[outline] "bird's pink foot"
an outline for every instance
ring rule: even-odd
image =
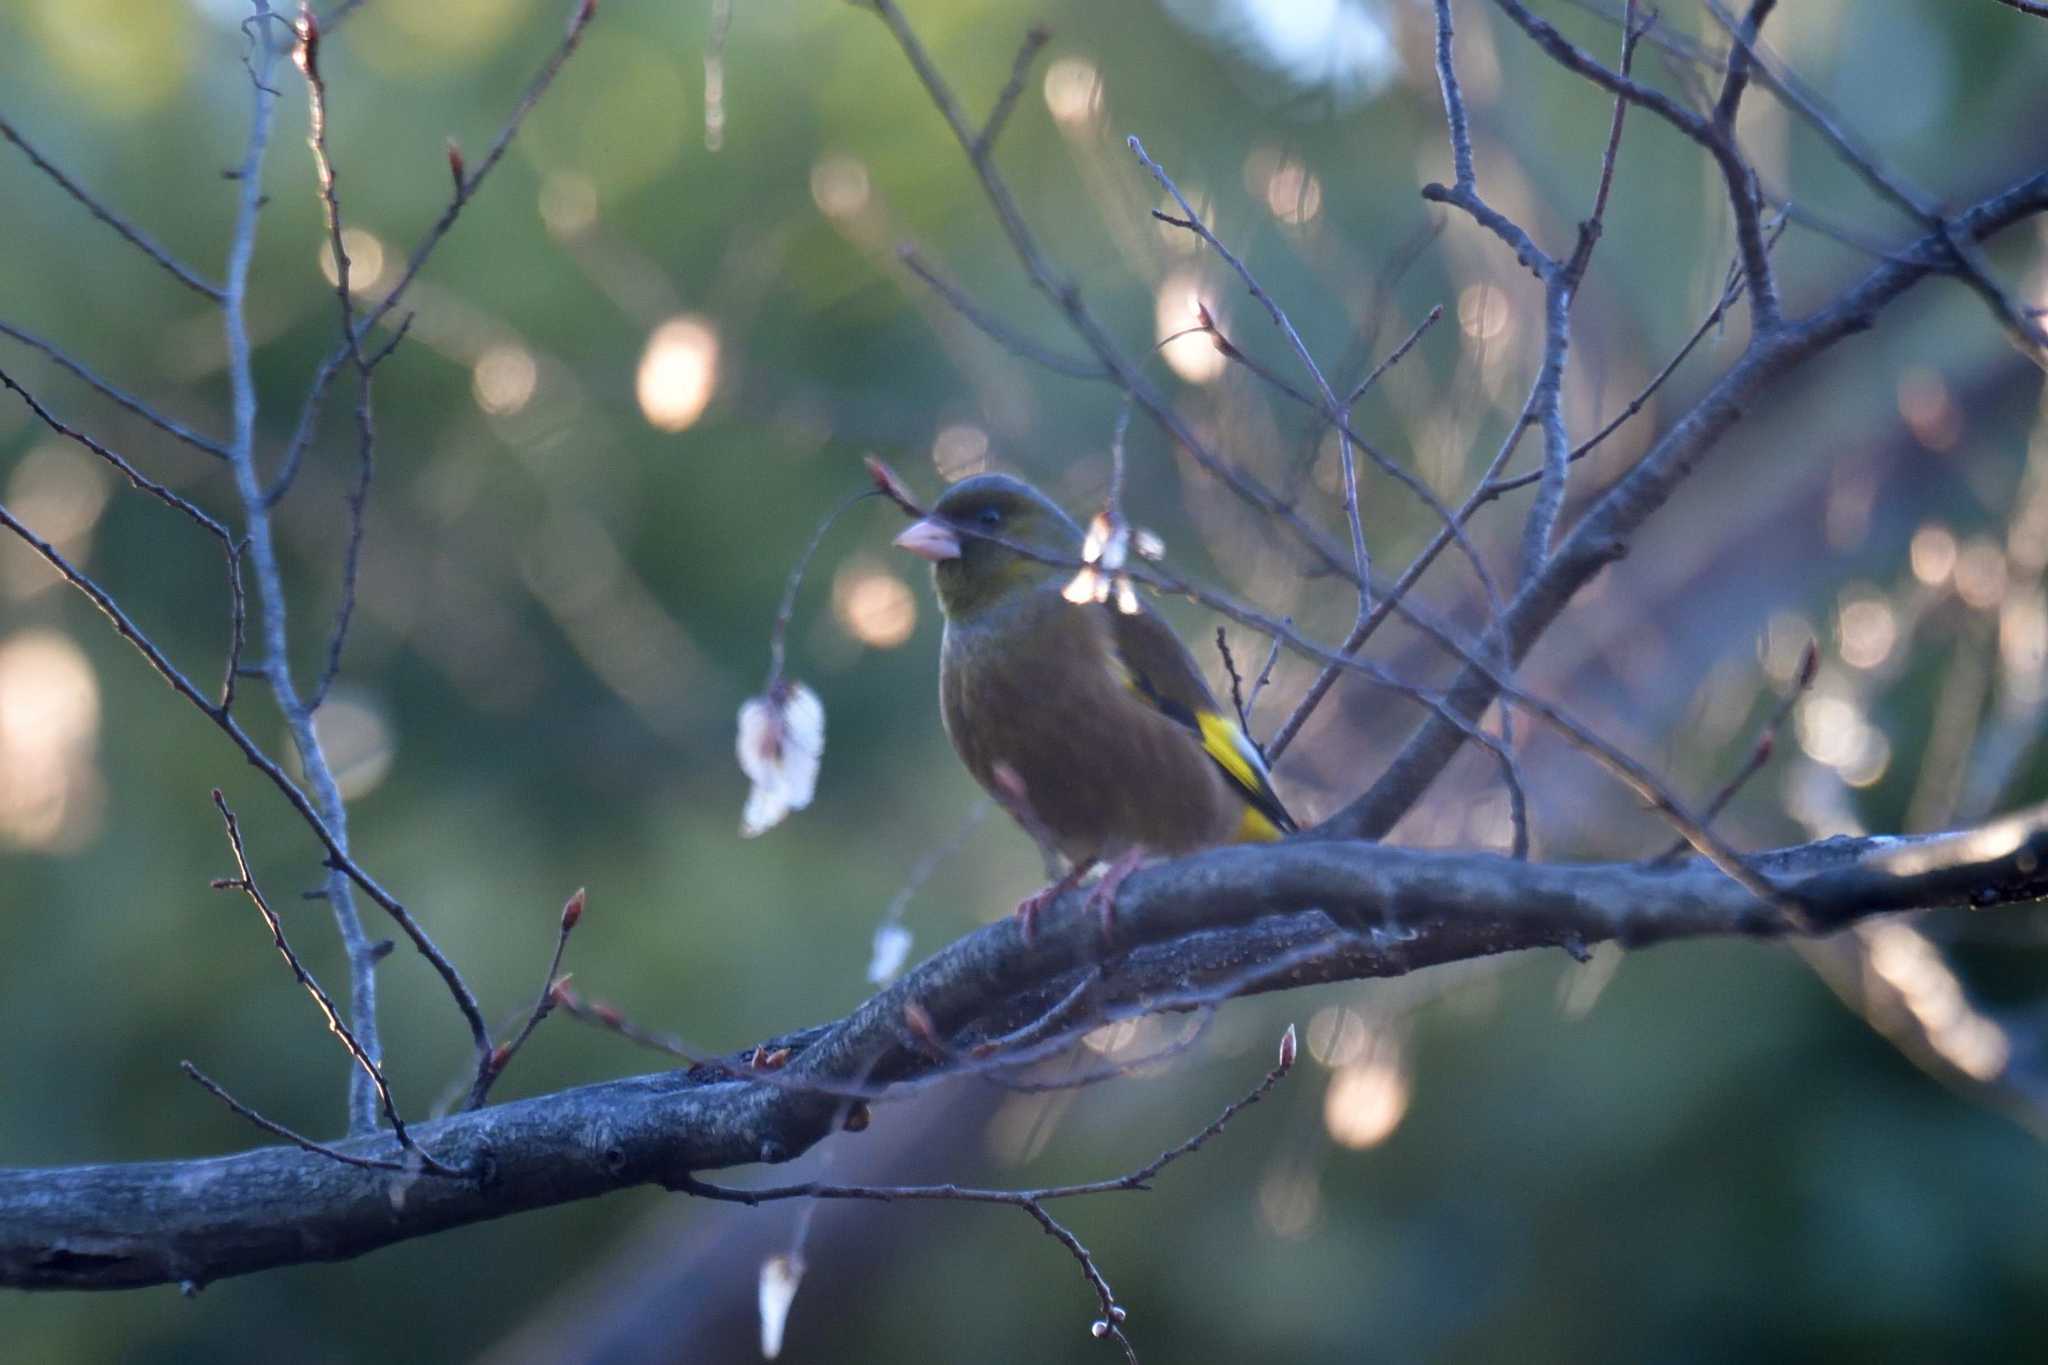
[[[1077,885],[1088,869],[1089,864],[1078,864],[1038,891],[1022,899],[1015,910],[1025,942],[1029,943],[1035,940],[1037,915],[1060,896]]]
[[[1107,865],[1101,877],[1091,889],[1086,900],[1086,907],[1100,915],[1102,933],[1105,943],[1113,943],[1115,927],[1115,901],[1123,882],[1144,862],[1146,855],[1143,849],[1134,847],[1123,852]]]

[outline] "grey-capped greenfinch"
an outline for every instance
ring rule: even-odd
[[[951,485],[926,515],[898,536],[894,544],[930,561],[945,624],[940,663],[941,715],[947,735],[972,776],[1036,839],[1052,867],[1054,853],[1068,860],[1068,873],[1018,906],[1028,933],[1037,910],[1101,861],[1109,866],[1090,897],[1109,930],[1117,886],[1146,854],[1171,855],[1222,843],[1278,840],[1297,828],[1274,789],[1266,762],[1234,717],[1218,705],[1189,652],[1162,618],[1141,601],[1069,601],[1085,539],[1081,528],[1047,496],[1013,476],[986,473]]]

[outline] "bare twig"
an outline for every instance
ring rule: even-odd
[[[150,236],[110,209],[25,139],[10,121],[0,115],[0,136],[20,149],[34,165],[90,213],[143,253],[188,288],[215,302],[221,302],[224,297],[222,288],[207,281],[179,262]]]
[[[1026,222],[1011,190],[993,165],[992,147],[977,147],[977,132],[968,122],[955,95],[894,0],[870,0],[969,161],[998,222],[1033,286],[1055,305],[1113,382],[1126,393],[1201,466],[1247,505],[1273,519],[1324,567],[1352,581],[1355,563],[1290,503],[1239,465],[1217,455],[1177,409],[1123,354],[1109,331],[1084,303],[1080,288],[1057,269]]]
[[[1778,733],[1803,695],[1811,688],[1818,672],[1818,648],[1810,641],[1791,689],[1773,709],[1742,764],[1702,808],[1701,819],[1710,823],[1721,813],[1749,780],[1768,763],[1773,754]],[[1682,855],[1688,846],[1680,839],[1651,861],[1652,866],[1668,864]]]
[[[717,1066],[703,1052],[691,1049],[683,1040],[673,1035],[645,1028],[633,1022],[615,1007],[604,1001],[586,1001],[564,985],[555,991],[553,1006],[579,1021],[602,1028],[638,1045],[696,1066]]]
[[[1269,648],[1266,659],[1251,687],[1245,703],[1247,734],[1250,735],[1249,717],[1256,709],[1260,696],[1270,681],[1282,648],[1282,640],[1275,635]],[[1282,617],[1283,624],[1292,625],[1292,617]]]
[[[461,1173],[438,1161],[414,1142],[402,1120],[378,1062],[369,1054],[343,1019],[330,996],[307,970],[286,939],[281,922],[255,880],[247,858],[236,817],[217,788],[211,798],[224,819],[228,839],[238,870],[238,876],[214,881],[215,889],[242,891],[261,914],[276,947],[297,980],[315,1002],[326,1023],[374,1087],[380,1106],[399,1144],[418,1158],[423,1168],[437,1175],[453,1176]]]
[[[1866,150],[1797,78],[1774,63],[1762,48],[1756,30],[1776,0],[1755,0],[1748,19],[1739,24],[1718,0],[1705,0],[1708,10],[1729,34],[1733,45],[1729,63],[1729,81],[1732,86],[1738,71],[1753,73],[1784,105],[1821,135],[1840,159],[1881,196],[1911,215],[1920,225],[1940,233],[1955,274],[1983,300],[2020,349],[2033,362],[2048,368],[2048,330],[2037,323],[1992,276],[1990,267],[1974,243],[1956,233],[1936,203],[1881,166],[1876,155]]]
[[[716,1185],[686,1174],[670,1188],[698,1197],[750,1205],[793,1199],[867,1200],[877,1202],[930,1201],[991,1203],[1023,1208],[1079,1262],[1097,1296],[1103,1313],[1095,1335],[1116,1338],[1132,1361],[1137,1357],[1120,1330],[1126,1315],[1087,1249],[1072,1233],[1053,1220],[1042,1205],[1056,1200],[1149,1189],[1153,1180],[1170,1164],[1196,1151],[1223,1131],[1242,1111],[1264,1099],[1292,1069],[1296,1056],[1295,1034],[1291,1025],[1281,1043],[1278,1063],[1255,1088],[1229,1105],[1206,1128],[1123,1176],[1091,1182],[1013,1190],[954,1185],[855,1185],[818,1182],[754,1189]]]
[[[1030,67],[1051,36],[1050,30],[1043,26],[1035,25],[1026,32],[1013,60],[1010,78],[998,95],[986,122],[974,141],[970,154],[977,157],[987,156],[1000,136],[1028,81]]]
[[[1015,330],[986,310],[924,260],[914,247],[905,245],[898,248],[898,256],[908,270],[926,284],[960,315],[1000,346],[1054,373],[1081,379],[1111,379],[1113,373],[1101,363],[1067,356]]]
[[[1708,117],[1700,115],[1668,95],[1611,70],[1565,38],[1553,25],[1532,13],[1520,0],[1494,0],[1494,4],[1561,66],[1611,93],[1649,110],[1706,151],[1721,173],[1731,207],[1751,305],[1753,332],[1760,335],[1778,330],[1782,322],[1775,280],[1765,248],[1753,172],[1732,141]]]
[[[359,1157],[306,1137],[244,1104],[189,1061],[180,1061],[180,1068],[188,1077],[222,1101],[228,1108],[254,1125],[302,1149],[330,1160],[364,1169],[400,1172],[408,1172],[418,1169],[417,1164],[404,1161]]]
[[[0,333],[36,350],[107,398],[168,434],[194,448],[219,458],[226,459],[229,453],[225,445],[180,423],[103,379],[87,367],[48,341],[0,320]]]
[[[1430,310],[1401,343],[1370,371],[1365,378],[1346,395],[1342,405],[1347,412],[1356,406],[1384,374],[1400,363],[1426,332],[1441,319],[1443,313],[1442,304],[1432,305]]]
[[[794,613],[797,596],[810,565],[830,529],[844,513],[863,500],[874,495],[873,490],[864,489],[845,498],[821,519],[789,572],[770,634],[770,665],[764,691],[771,691],[785,676],[787,632]]]
[[[1232,703],[1240,727],[1249,737],[1250,731],[1249,715],[1242,679],[1229,646],[1225,627],[1217,626],[1215,633],[1215,643],[1228,677]]]
[[[1214,234],[1166,171],[1148,155],[1139,139],[1133,135],[1125,141],[1134,155],[1181,209],[1186,218],[1173,222],[1191,231],[1230,266],[1286,338],[1321,397],[1320,411],[1337,428],[1345,515],[1358,591],[1357,619],[1362,620],[1372,608],[1371,560],[1363,528],[1351,434],[1345,411],[1317,362],[1287,315],[1238,256]]]
[[[587,892],[580,888],[565,903],[559,918],[558,933],[552,955],[537,998],[519,1031],[510,1039],[494,1048],[475,1075],[464,1109],[476,1109],[483,1105],[491,1087],[523,1045],[553,1009],[564,1002],[566,979],[559,973],[569,937],[580,921],[587,902]]]
[[[1575,463],[1594,450],[1646,407],[1648,402],[1705,338],[1713,332],[1741,292],[1741,275],[1739,262],[1731,268],[1727,283],[1717,301],[1686,341],[1620,412],[1570,452],[1569,459]],[[1535,482],[1541,477],[1541,470],[1514,476],[1484,478],[1467,507],[1472,509],[1505,493]],[[1781,217],[1771,228],[1767,238],[1767,249],[1774,247],[1788,225],[1788,220]]]
[[[260,673],[280,708],[317,806],[321,834],[333,854],[347,856],[346,814],[338,787],[292,677],[287,646],[288,611],[270,517],[255,463],[257,397],[246,317],[247,285],[263,203],[263,167],[274,123],[278,94],[270,82],[280,50],[271,35],[269,0],[257,0],[249,76],[253,109],[245,151],[236,175],[239,191],[222,305],[233,416],[230,462],[243,511],[263,649]],[[376,959],[357,915],[347,878],[334,870],[327,879],[327,899],[350,966],[351,1023],[366,1057],[382,1063],[376,1015]],[[356,1073],[350,1086],[350,1131],[363,1133],[375,1127],[377,1102],[365,1076]],[[442,974],[459,988],[456,1002],[471,1011],[480,1052],[488,1052],[481,1016],[450,964]],[[425,935],[413,926],[416,945]]]

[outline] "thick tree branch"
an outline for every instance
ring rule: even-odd
[[[773,1079],[736,1079],[723,1067],[616,1081],[500,1105],[417,1126],[414,1137],[470,1178],[408,1176],[350,1165],[295,1147],[272,1147],[214,1159],[0,1171],[0,1283],[16,1287],[115,1288],[181,1281],[195,1284],[285,1264],[341,1259],[453,1227],[646,1183],[681,1188],[695,1172],[795,1157],[835,1130],[837,1084],[885,1085],[934,1076],[943,1067],[904,1024],[911,1005],[959,1052],[1039,1019],[1090,973],[1102,973],[1075,1028],[1098,1019],[1328,981],[1391,975],[1520,949],[1617,941],[1632,948],[1692,936],[1780,933],[1783,917],[1731,879],[1696,859],[1670,869],[1631,864],[1541,865],[1488,855],[1418,851],[1359,842],[1298,841],[1271,846],[1222,848],[1137,872],[1123,886],[1117,915],[1124,956],[1102,963],[1099,922],[1074,892],[1041,915],[1033,942],[1008,920],[960,940],[838,1022],[774,1041],[793,1055]],[[1987,906],[2048,896],[2048,807],[2037,807],[1962,832],[1905,838],[1835,839],[1759,855],[1750,862],[1800,904],[1811,926],[1828,931],[1876,914],[1949,905]],[[392,1160],[401,1153],[382,1132],[334,1144],[352,1156]],[[1333,936],[1331,917],[1374,925],[1370,932]]]

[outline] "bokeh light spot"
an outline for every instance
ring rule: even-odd
[[[1100,117],[1103,101],[1103,86],[1099,71],[1091,62],[1079,57],[1063,57],[1050,64],[1043,81],[1043,93],[1046,105],[1055,122],[1068,131],[1076,131],[1092,124]]]
[[[988,433],[978,426],[970,423],[955,423],[942,428],[934,439],[932,457],[936,472],[949,483],[983,472],[987,469],[990,444]]]
[[[917,618],[917,599],[907,583],[890,571],[865,562],[847,565],[835,576],[832,595],[835,619],[848,635],[871,648],[888,649],[902,645],[913,633]]]
[[[1954,535],[1944,526],[1937,523],[1926,523],[1917,530],[1911,540],[1909,554],[1912,571],[1916,580],[1932,588],[1946,583],[1954,569],[1958,556],[1958,546]]]
[[[830,153],[820,158],[811,169],[809,181],[812,198],[819,211],[830,219],[844,220],[856,217],[865,210],[870,200],[871,188],[868,170],[862,160],[844,153]]]
[[[350,262],[350,293],[355,294],[367,293],[378,283],[384,272],[386,253],[383,243],[374,233],[358,227],[344,226],[341,235],[343,248]],[[339,274],[331,243],[323,239],[320,245],[318,256],[321,273],[331,287],[339,284]]]
[[[1203,332],[1189,330],[1197,325],[1202,283],[1201,277],[1193,272],[1174,272],[1159,286],[1155,306],[1156,336],[1166,343],[1159,349],[1169,366],[1182,380],[1197,384],[1211,383],[1220,376],[1227,362],[1210,336]],[[1218,315],[1217,324],[1222,327],[1224,320]]]
[[[473,393],[480,408],[487,413],[498,416],[508,416],[523,410],[532,399],[538,383],[538,368],[534,356],[524,347],[515,343],[488,346],[478,358],[473,368]]]
[[[705,319],[683,315],[663,323],[651,336],[641,358],[636,381],[636,396],[647,422],[661,431],[680,432],[695,424],[701,417],[716,389],[720,344],[715,330]]]
[[[0,642],[0,776],[0,843],[45,851],[74,851],[97,832],[101,784],[94,759],[101,714],[100,693],[94,668],[83,652],[67,635],[39,628],[22,631]]]

